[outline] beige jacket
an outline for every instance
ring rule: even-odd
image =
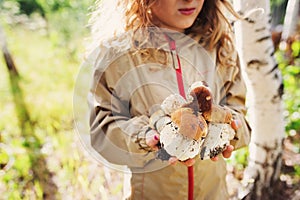
[[[187,199],[188,184],[187,167],[181,164],[170,166],[165,162],[155,159],[155,152],[148,152],[140,148],[137,138],[142,138],[149,125],[149,117],[157,110],[164,99],[172,93],[178,93],[177,81],[172,57],[167,42],[155,40],[155,45],[145,46],[147,51],[135,51],[132,46],[135,42],[128,42],[126,37],[109,42],[101,46],[95,61],[93,81],[89,99],[91,110],[90,122],[91,140],[93,148],[103,156],[109,162],[120,165],[126,165],[133,171],[131,180],[132,192],[130,199],[140,200],[145,199]],[[235,147],[239,148],[248,144],[250,136],[250,129],[245,119],[245,88],[238,62],[235,66],[216,66],[216,57],[215,52],[208,53],[195,42],[180,36],[174,36],[181,64],[185,91],[194,82],[202,80],[206,81],[213,91],[215,103],[225,105],[231,108],[235,118],[240,119],[243,125],[236,133],[236,140],[231,142]],[[194,199],[227,199],[227,192],[225,179],[226,171],[226,163],[222,157],[216,162],[209,160],[202,161],[197,159],[194,169]]]

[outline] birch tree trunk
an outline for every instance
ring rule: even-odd
[[[246,20],[241,20],[235,23],[236,38],[237,46],[241,57],[243,69],[245,73],[246,82],[248,90],[248,100],[247,104],[249,108],[248,116],[252,129],[252,133],[251,142],[249,148],[249,158],[248,166],[245,171],[243,183],[245,187],[239,194],[239,198],[252,199],[258,200],[261,199],[270,199],[274,191],[272,190],[274,185],[279,178],[282,158],[282,143],[284,136],[283,107],[282,102],[283,86],[280,72],[273,56],[274,52],[274,48],[272,42],[270,29],[271,25],[270,12],[270,4],[269,0],[234,0],[234,8],[244,16]]]
[[[296,33],[297,29],[297,26],[299,22],[298,14],[299,12],[299,0],[289,0],[287,5],[286,12],[284,20],[283,28],[282,37],[281,37],[283,41],[286,41],[288,37]]]

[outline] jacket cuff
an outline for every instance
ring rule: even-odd
[[[233,131],[235,131],[235,135],[233,139],[230,142],[231,145],[233,145],[235,150],[248,146],[250,142],[250,135],[251,129],[247,122],[247,121],[244,116],[244,115],[236,111],[231,109],[232,115],[232,120],[238,120],[240,124],[241,123],[240,127],[236,130]]]
[[[152,151],[152,148],[147,145],[146,142],[146,137],[147,133],[148,133],[153,129],[150,127],[146,126],[146,128],[145,126],[139,134],[137,134],[136,140],[135,142],[139,145],[139,149],[140,149],[150,152]]]

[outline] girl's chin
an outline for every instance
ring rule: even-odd
[[[159,27],[169,29],[174,31],[181,32],[183,33],[185,29],[189,28],[194,24],[192,23],[180,23],[176,24],[176,26],[168,25],[170,24],[166,25],[161,25],[163,24],[158,25]]]
[[[180,27],[180,29],[185,29],[190,28],[193,24],[193,22],[189,22],[191,23],[181,23],[183,24],[177,27]]]

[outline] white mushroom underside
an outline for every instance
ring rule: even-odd
[[[186,137],[178,133],[176,125],[172,122],[170,122],[163,128],[160,134],[160,141],[166,151],[172,156],[176,156],[179,160],[183,161],[189,159],[189,158],[193,158],[200,153],[200,149],[202,141],[201,140],[197,141]]]
[[[182,105],[187,102],[181,95],[177,94],[171,94],[162,102],[161,107],[165,114],[169,115],[177,109],[181,107],[181,105]]]
[[[205,139],[197,141],[186,137],[178,133],[178,129],[174,123],[170,121],[170,122],[165,125],[162,130],[160,134],[160,141],[167,153],[178,158],[179,160],[183,161],[196,156],[200,154],[200,158],[203,160],[208,159],[217,155],[221,153],[226,147],[234,137],[235,132],[229,124],[217,123],[210,123],[208,129],[208,134]]]
[[[213,157],[219,154],[223,151],[224,151],[226,147],[230,144],[230,140],[234,139],[235,132],[231,127],[229,124],[221,123],[209,123],[208,132],[208,134],[205,139],[202,146],[201,147],[200,158],[204,160],[204,159],[208,159]]]

